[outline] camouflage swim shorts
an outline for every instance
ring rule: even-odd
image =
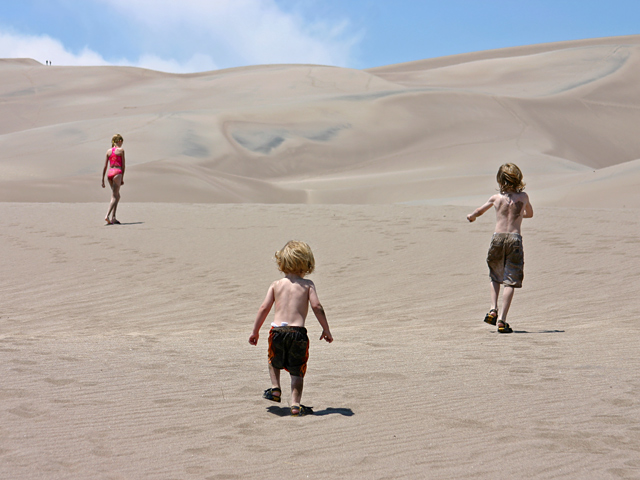
[[[522,238],[518,233],[494,233],[491,242],[487,258],[487,263],[489,267],[491,280],[495,282],[516,288],[522,287],[522,283],[524,276],[524,256]]]

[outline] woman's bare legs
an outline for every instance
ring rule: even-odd
[[[121,197],[119,192],[122,180],[122,175],[114,175],[113,179],[109,179],[109,183],[111,187],[112,191],[112,197],[110,202],[110,206],[105,220],[109,224],[117,222],[116,218],[116,214],[117,206]],[[111,214],[111,220],[108,218]]]

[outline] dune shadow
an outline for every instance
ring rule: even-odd
[[[312,414],[315,416],[324,416],[328,415],[337,414],[345,416],[353,416],[354,412],[349,408],[335,408],[329,407],[322,410],[316,411]],[[267,407],[267,411],[272,414],[282,417],[286,417],[291,415],[290,407],[270,406]]]

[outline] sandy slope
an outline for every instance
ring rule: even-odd
[[[0,243],[5,259],[0,265],[2,302],[0,342],[0,477],[16,479],[178,479],[258,479],[275,470],[284,478],[412,479],[417,478],[548,479],[639,478],[640,425],[637,292],[640,287],[639,218],[637,212],[543,207],[525,224],[526,276],[524,288],[516,293],[510,321],[516,333],[504,337],[482,322],[488,303],[488,282],[484,257],[493,225],[488,218],[468,225],[463,207],[393,206],[321,206],[129,204],[120,217],[127,225],[104,227],[94,221],[103,211],[103,204],[4,204],[0,204]],[[313,275],[336,340],[331,345],[318,341],[320,327],[312,317],[308,323],[313,346],[303,403],[314,406],[319,415],[300,419],[285,417],[287,402],[277,406],[259,397],[268,384],[265,327],[257,348],[247,343],[254,316],[270,282],[278,277],[271,254],[291,237],[305,239],[313,246],[319,268]]]
[[[638,136],[640,35],[481,52],[360,71],[308,65],[251,67],[191,75],[172,75],[132,68],[45,67],[32,60],[0,60],[0,250],[0,479],[261,479],[275,474],[291,479],[515,479],[640,478],[640,390],[638,353],[640,269],[640,140]],[[259,398],[268,383],[265,327],[257,349],[247,343],[254,316],[270,282],[279,277],[271,255],[289,239],[307,240],[316,254],[317,270],[313,275],[336,340],[330,345],[318,341],[320,326],[310,317],[311,358],[303,402],[316,408],[317,416],[295,419],[287,416],[288,401],[278,406]],[[526,261],[524,289],[517,292],[509,319],[516,333],[502,336],[482,322],[489,298],[485,254],[493,228],[491,213],[469,225],[464,216],[494,191],[496,168],[507,160],[521,165],[537,215],[523,224]],[[103,158],[112,133],[124,134],[128,165],[118,226],[102,226],[109,193],[99,187]]]
[[[618,208],[617,188],[608,181],[623,163],[626,175],[637,176],[640,140],[636,132],[639,116],[640,35],[533,46],[454,56],[361,71],[309,65],[280,65],[233,69],[189,75],[173,75],[132,68],[106,67],[48,67],[29,61],[0,60],[0,96],[3,111],[0,120],[3,177],[0,186],[0,201],[102,201],[106,193],[96,188],[110,136],[117,131],[124,135],[129,164],[128,185],[123,191],[128,201],[303,203],[396,203],[400,202],[472,204],[485,197],[499,164],[512,160],[521,166],[539,205],[556,205],[565,195],[555,187],[571,187],[573,204]],[[640,207],[640,196],[632,190],[625,198],[626,207]],[[589,195],[592,187],[603,195]]]

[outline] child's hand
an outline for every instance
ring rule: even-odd
[[[470,215],[467,215],[467,219],[470,223],[471,222],[475,221],[476,217],[472,214],[468,214]]]
[[[105,183],[103,178],[102,183],[102,188],[105,188]]]
[[[254,346],[257,345],[259,337],[259,334],[252,334],[249,339],[249,343]]]
[[[333,338],[330,332],[327,332],[323,330],[323,331],[320,337],[320,340],[325,340],[329,343],[333,342]]]

